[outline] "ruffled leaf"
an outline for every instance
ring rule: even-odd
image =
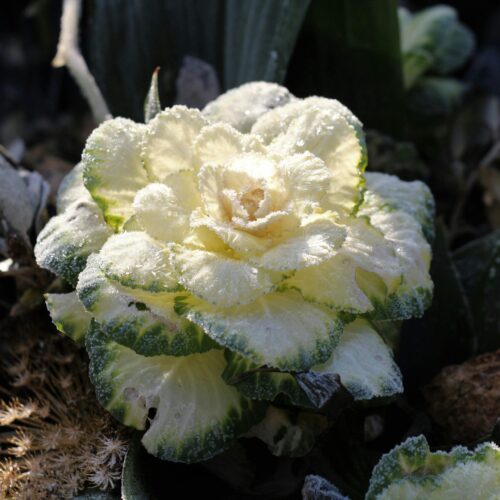
[[[101,269],[106,276],[126,287],[140,289],[155,293],[164,292],[171,292],[178,289],[178,280],[169,258],[170,252],[166,246],[142,232],[135,231],[113,235],[106,242],[99,253]]]
[[[100,210],[93,201],[75,201],[63,213],[52,218],[39,234],[35,248],[35,254],[38,265],[62,277],[70,283],[75,285],[80,272],[84,269],[87,259],[90,254],[99,250],[112,232],[105,223]]]
[[[341,388],[338,376],[330,373],[318,374],[311,372],[292,373],[279,371],[275,369],[259,366],[253,363],[249,359],[234,352],[226,350],[227,366],[223,374],[226,382],[237,387],[242,394],[252,399],[271,401],[278,399],[282,401],[290,402],[294,405],[310,408],[322,408]]]
[[[345,326],[339,344],[334,350],[329,360],[322,364],[312,367],[311,371],[320,374],[335,374],[340,376],[340,381],[349,391],[356,400],[365,400],[377,397],[386,397],[403,392],[402,378],[400,370],[394,361],[390,349],[367,321],[359,319]]]
[[[141,150],[141,144],[147,126],[122,118],[116,118],[106,121],[94,130],[88,139],[82,157],[82,163],[84,167],[84,182],[86,187],[103,212],[106,222],[116,230],[120,229],[126,221],[133,213],[132,203],[138,190],[148,184],[149,180],[140,158]]]
[[[263,82],[251,82],[229,91],[223,94],[206,106],[203,111],[203,115],[213,122],[225,122],[241,132],[245,133],[249,132],[257,119],[276,107],[282,106],[295,99],[286,88],[273,83]]]
[[[279,153],[288,155],[298,153],[309,152],[323,160],[331,173],[329,190],[325,202],[325,208],[330,208],[341,213],[353,213],[361,200],[362,175],[366,165],[366,149],[359,121],[346,108],[336,101],[327,99],[310,98],[291,103],[271,111],[259,119],[252,128],[252,133],[260,135],[266,144],[269,144],[271,149]]]
[[[202,128],[208,123],[197,109],[189,109],[184,106],[176,106],[166,109],[149,122],[143,150],[143,158],[145,167],[152,181],[163,182],[168,185],[168,177],[172,174],[185,170],[189,170],[194,167],[193,146],[196,137]]]
[[[401,372],[393,359],[391,351],[382,339],[366,320],[357,320],[346,325],[338,343],[331,356],[326,362],[313,366],[308,372],[292,373],[282,372],[266,367],[262,367],[252,363],[250,359],[233,352],[227,352],[226,357],[228,364],[224,372],[224,377],[227,382],[236,386],[242,393],[251,398],[272,401],[279,397],[285,396],[295,405],[306,407],[320,408],[344,387],[349,391],[355,400],[367,400],[376,397],[388,397],[403,391]]]
[[[77,287],[79,299],[111,339],[145,356],[153,356],[163,354],[175,356],[183,356],[197,352],[204,352],[213,347],[213,342],[200,328],[177,315],[174,310],[174,295],[169,293],[153,293],[121,286],[109,280],[100,269],[102,265],[98,255],[92,255],[89,259],[86,268],[80,275]]]
[[[165,356],[144,357],[110,339],[96,328],[89,333],[86,343],[90,358],[90,376],[96,388],[97,397],[102,405],[124,424],[142,430],[147,428],[141,441],[148,451],[159,458],[180,462],[190,462],[206,460],[230,446],[238,436],[246,431],[263,416],[262,404],[250,401],[224,382],[221,375],[225,365],[223,351],[211,350],[205,353],[179,357]]]
[[[346,228],[327,217],[312,217],[293,235],[264,253],[260,257],[251,259],[256,265],[264,268],[279,271],[295,270],[316,265],[334,256],[343,243],[346,237]]]
[[[432,194],[428,186],[424,183],[420,181],[403,181],[396,176],[377,172],[368,172],[365,174],[366,184],[364,211],[369,206],[385,207],[403,211],[410,215],[419,222],[426,237],[431,242],[434,235],[435,203]]]
[[[141,228],[154,238],[163,241],[181,242],[189,232],[190,213],[202,202],[190,171],[185,171],[169,175],[166,180],[167,184],[157,183],[151,183],[137,193],[133,203],[136,221]]]
[[[85,336],[90,326],[92,316],[87,312],[82,304],[79,300],[76,292],[61,294],[45,294],[46,304],[52,320],[57,329],[69,337],[76,342],[80,343],[84,341]]]
[[[332,312],[323,307],[307,303],[296,291],[288,291],[281,293],[272,293],[258,298],[252,303],[227,309],[215,307],[192,296],[176,297],[176,310],[205,330],[207,334],[220,344],[247,357],[256,364],[276,367],[282,370],[306,370],[313,365],[327,360],[338,340],[342,325]]]
[[[377,173],[374,177],[369,176],[370,182],[374,190],[367,189],[359,215],[369,218],[371,225],[380,231],[387,242],[395,250],[401,273],[401,283],[397,289],[391,292],[384,298],[380,298],[380,293],[370,297],[375,306],[375,311],[370,315],[376,319],[406,319],[416,316],[421,316],[430,303],[432,297],[433,285],[429,272],[431,256],[431,248],[423,233],[422,224],[427,224],[427,234],[431,234],[430,223],[434,214],[432,198],[427,188],[419,182],[409,183],[400,180],[396,177]],[[407,195],[403,201],[398,193],[403,193]]]
[[[179,282],[187,289],[198,297],[214,305],[225,308],[248,303],[271,291],[274,286],[270,275],[266,271],[253,266],[242,260],[227,257],[218,253],[178,246],[173,251],[172,258],[178,274]]]
[[[464,498],[485,499],[495,498],[500,490],[500,449],[493,443],[485,443],[477,447],[475,452],[461,446],[455,447],[448,453],[440,451],[431,452],[424,436],[410,438],[383,456],[373,471],[366,500],[399,500],[404,498],[449,499],[460,499]]]

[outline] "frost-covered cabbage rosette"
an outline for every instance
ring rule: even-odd
[[[180,106],[166,109],[145,125],[118,117],[102,124],[89,137],[81,161],[60,187],[58,213],[40,234],[36,248],[37,262],[77,287],[73,293],[47,295],[49,309],[57,328],[88,347],[91,374],[100,402],[123,423],[145,431],[143,445],[158,457],[180,461],[204,460],[228,447],[232,441],[262,419],[268,403],[279,397],[297,406],[313,408],[323,404],[338,377],[357,400],[392,395],[402,391],[401,375],[384,340],[372,326],[372,320],[400,320],[421,314],[430,301],[433,286],[429,275],[430,248],[426,238],[431,231],[433,200],[427,187],[419,182],[403,182],[389,174],[363,174],[367,160],[361,122],[336,100],[314,97],[296,100],[283,86],[256,82],[228,92],[201,111]]]
[[[498,499],[500,490],[500,449],[493,441],[480,444],[473,452],[462,446],[457,446],[448,452],[438,451],[432,453],[423,435],[409,438],[382,457],[378,464],[374,468],[365,500],[389,500],[412,499],[441,500],[459,500],[463,499],[486,500]]]

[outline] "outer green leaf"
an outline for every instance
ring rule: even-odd
[[[315,366],[310,370],[320,375],[333,374],[340,375],[340,381],[349,391],[356,400],[365,400],[377,397],[386,397],[403,392],[402,378],[400,370],[394,361],[390,350],[378,334],[366,321],[359,319],[345,326],[339,344],[334,350],[329,360],[319,366]]]
[[[227,309],[218,308],[191,296],[179,297],[176,300],[177,311],[204,329],[206,333],[220,344],[247,357],[255,364],[273,366],[283,370],[305,370],[317,363],[327,360],[337,342],[342,325],[332,312],[325,308],[308,303],[296,291],[288,291],[281,293],[272,293],[259,298],[252,303]]]
[[[111,234],[110,228],[106,226],[100,210],[93,201],[82,200],[73,202],[62,214],[52,217],[40,233],[35,248],[35,254],[37,262],[41,267],[47,269],[60,276],[72,284],[76,284],[79,273],[84,269],[87,258],[92,252],[97,252]]]
[[[295,405],[304,407],[321,408],[333,395],[340,387],[337,375],[327,373],[322,375],[309,372],[297,374],[282,372],[253,364],[249,359],[226,349],[226,356],[227,366],[224,372],[223,376],[227,383],[235,386],[243,394],[252,399],[273,401],[282,394]]]
[[[92,255],[89,259],[86,268],[80,275],[77,287],[79,299],[100,325],[104,332],[113,340],[145,356],[153,356],[162,354],[181,356],[196,352],[203,352],[213,347],[213,342],[195,325],[178,316],[173,309],[174,294],[164,293],[154,294],[136,289],[123,287],[110,281],[101,270],[99,255]]]
[[[374,468],[366,500],[399,500],[409,498],[435,500],[473,498],[479,500],[497,498],[500,487],[500,449],[493,443],[485,443],[477,447],[474,453],[461,446],[452,449],[449,453],[441,452],[431,452],[424,436],[411,437],[384,456]]]
[[[53,322],[59,331],[67,335],[74,341],[79,343],[83,341],[89,328],[92,317],[85,309],[79,300],[76,291],[64,294],[46,294],[45,296],[47,307]]]
[[[311,0],[299,0],[262,2],[258,0],[226,0],[226,25],[224,51],[224,83],[226,88],[231,88],[246,82],[257,80],[275,81],[279,83],[283,81],[287,67],[302,22]]]
[[[101,209],[108,224],[118,231],[133,213],[132,203],[137,192],[149,182],[148,178],[140,157],[141,151],[141,144],[147,126],[122,118],[116,118],[106,121],[94,130],[88,139],[82,157],[82,162],[84,166],[84,183],[95,201]]]
[[[101,404],[123,423],[141,430],[146,428],[149,419],[149,426],[141,441],[148,451],[159,458],[188,463],[207,459],[229,447],[234,440],[262,417],[262,406],[241,396],[236,389],[226,384],[221,377],[225,364],[223,352],[219,350],[179,357],[165,356],[144,357],[112,341],[95,327],[86,338],[90,359],[90,376],[96,388],[97,396]],[[154,416],[150,416],[152,409],[156,410]]]
[[[500,309],[500,231],[497,230],[486,237],[476,240],[464,246],[455,252],[454,259],[470,305],[477,337],[475,346],[476,352],[486,352],[500,348],[500,317],[498,313]]]
[[[232,352],[226,352],[227,366],[224,372],[224,377],[227,382],[236,386],[242,393],[251,398],[272,401],[280,395],[285,395],[297,406],[321,408],[340,388],[339,380],[356,400],[367,400],[376,397],[388,397],[403,392],[401,372],[393,359],[391,350],[366,320],[358,320],[345,326],[339,342],[329,359],[324,363],[313,366],[308,372],[298,373],[281,372],[256,365],[247,358]]]

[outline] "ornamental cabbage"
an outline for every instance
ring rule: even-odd
[[[145,125],[121,117],[104,122],[88,137],[81,163],[68,175],[59,192],[57,217],[52,218],[39,236],[35,251],[39,265],[59,275],[76,288],[72,293],[47,295],[48,308],[58,329],[86,346],[90,359],[90,373],[99,400],[120,422],[145,431],[142,441],[148,451],[161,458],[186,462],[204,460],[220,452],[264,417],[267,405],[277,397],[307,409],[323,405],[340,380],[356,400],[391,395],[402,391],[401,375],[387,344],[372,325],[421,315],[431,300],[432,286],[429,270],[434,200],[423,182],[404,182],[393,176],[364,172],[367,158],[361,122],[338,101],[317,97],[297,99],[279,85],[257,82],[225,93],[201,111],[180,106],[165,109]]]
[[[424,436],[410,438],[383,456],[373,471],[365,500],[390,500],[409,499],[450,500],[469,499],[484,500],[497,498],[500,490],[500,448],[493,443],[482,443],[473,452],[462,446],[457,446],[449,452],[431,452]]]

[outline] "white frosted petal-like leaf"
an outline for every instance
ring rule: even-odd
[[[203,207],[206,214],[218,221],[226,221],[228,218],[225,208],[221,202],[221,195],[224,188],[223,181],[224,168],[223,165],[206,164],[203,165],[198,174],[198,187],[201,197],[203,203]]]
[[[142,289],[152,292],[162,292],[175,291],[178,287],[178,282],[176,274],[169,260],[170,253],[167,247],[144,232],[135,231],[112,235],[103,246],[99,254],[101,269],[108,278],[118,282],[123,286]]]
[[[371,225],[382,232],[386,241],[392,246],[397,256],[402,276],[402,284],[383,302],[378,305],[375,316],[381,319],[405,319],[421,315],[431,302],[433,285],[429,272],[431,256],[431,248],[424,235],[422,224],[426,224],[428,236],[432,234],[433,203],[431,194],[425,186],[418,182],[407,183],[392,176],[379,175],[368,179],[374,190],[367,189],[359,214],[369,218]],[[398,195],[398,191],[407,195],[404,200]]]
[[[330,355],[337,341],[342,325],[332,312],[327,309],[307,302],[294,290],[280,293],[272,293],[258,298],[250,304],[224,309],[213,306],[192,296],[180,297],[176,299],[177,311],[204,329],[216,342],[247,357],[256,364],[273,366],[283,370],[306,370],[315,364],[325,361]]]
[[[57,195],[57,211],[59,214],[65,211],[69,206],[78,201],[84,201],[91,202],[93,200],[89,192],[84,185],[83,177],[84,165],[83,163],[78,163],[63,179],[59,187]]]
[[[285,133],[293,120],[308,108],[313,108],[317,111],[323,112],[332,115],[340,115],[350,124],[359,130],[362,128],[362,124],[356,116],[345,106],[336,100],[317,96],[314,96],[303,99],[295,99],[285,105],[269,111],[258,120],[252,129],[252,133],[256,133],[263,138],[265,143],[271,143],[276,136]]]
[[[390,349],[367,321],[359,319],[345,326],[339,342],[328,361],[311,369],[314,372],[322,374],[328,373],[340,375],[340,380],[356,400],[364,400],[376,397],[386,397],[403,392],[401,372],[393,359]]]
[[[428,186],[424,183],[418,180],[409,182],[403,181],[396,176],[377,172],[368,172],[365,174],[366,184],[366,189],[364,207],[363,212],[369,211],[370,207],[390,207],[396,210],[401,210],[407,213],[417,220],[421,225],[425,236],[430,240],[433,236],[434,230],[435,206],[432,194]]]
[[[344,312],[363,313],[373,309],[371,302],[358,284],[356,278],[356,264],[346,256],[340,255],[335,256],[323,262],[318,265],[299,270],[290,278],[286,281],[286,285],[300,291],[304,298],[310,301],[320,303]]]
[[[322,201],[327,197],[329,188],[331,173],[324,162],[319,158],[308,152],[291,155],[284,158],[280,163],[280,169],[283,175],[290,198],[295,202],[296,208],[309,211],[322,206]]]
[[[194,142],[201,129],[208,123],[197,109],[189,109],[184,106],[174,106],[163,111],[149,122],[143,152],[144,165],[152,181],[164,182],[168,184],[167,178],[172,174],[185,170],[190,170],[194,168]]]
[[[226,123],[214,123],[203,128],[197,137],[194,146],[196,154],[197,162],[199,166],[209,163],[214,164],[224,164],[238,154],[251,151],[261,152],[265,149],[256,136],[242,134]]]
[[[233,387],[226,384],[221,376],[225,366],[224,356],[222,350],[211,350],[205,353],[179,357],[167,356],[144,357],[114,342],[97,330],[93,330],[86,339],[90,358],[90,376],[96,388],[97,397],[102,405],[124,424],[140,430],[146,429],[141,441],[149,452],[162,459],[188,463],[208,459],[229,447],[237,437],[245,432],[263,416],[263,406],[244,397]],[[147,417],[154,408],[155,413],[153,418]]]
[[[123,118],[117,118],[106,121],[93,131],[87,141],[82,157],[84,184],[103,212],[106,222],[116,230],[120,229],[127,219],[133,214],[132,203],[136,193],[149,182],[148,177],[141,160],[141,143],[144,137],[146,126]]]
[[[339,252],[343,256],[347,257],[360,268],[377,275],[382,279],[387,287],[389,293],[395,290],[397,286],[401,283],[401,276],[402,272],[397,254],[397,250],[384,238],[384,234],[376,227],[372,226],[365,218],[351,218],[344,221],[347,229],[347,236]]]
[[[178,242],[182,241],[189,232],[190,213],[200,204],[200,198],[190,171],[183,171],[169,176],[166,184],[158,183],[151,183],[137,193],[133,205],[138,224],[150,235],[158,240]]]
[[[217,221],[210,217],[204,216],[200,211],[196,211],[192,214],[190,223],[193,228],[203,228],[212,232],[233,250],[244,255],[254,255],[264,252],[273,242],[268,238],[255,236],[242,230],[236,229],[232,224]]]
[[[294,270],[316,265],[332,257],[336,254],[346,238],[346,228],[327,217],[313,217],[305,223],[295,235],[290,237],[267,251],[259,257],[251,260],[258,266],[274,270]]]
[[[111,339],[145,356],[152,356],[162,354],[177,356],[183,356],[196,352],[203,352],[213,347],[213,342],[201,329],[175,313],[174,308],[174,294],[166,293],[151,293],[143,290],[127,288],[109,280],[101,270],[100,256],[93,254],[88,260],[86,267],[79,277],[77,288],[78,297],[87,310]]]
[[[203,115],[213,122],[225,122],[241,132],[248,133],[258,118],[275,108],[282,106],[295,99],[291,93],[285,88],[274,83],[264,82],[251,82],[234,89],[229,90],[207,105],[203,110]]]
[[[97,252],[112,233],[111,229],[105,224],[101,211],[93,201],[78,201],[73,203],[61,214],[51,218],[39,234],[35,248],[35,254],[38,265],[62,277],[70,283],[75,285],[79,273],[83,270],[88,256],[93,252]]]
[[[215,123],[204,127],[198,136],[194,145],[196,151],[197,161],[199,166],[207,163],[216,164],[223,164],[239,153],[243,152],[243,148],[244,140],[243,135],[229,125],[222,123]]]
[[[453,447],[449,452],[439,451],[431,452],[424,435],[411,437],[384,455],[373,470],[365,500],[398,500],[402,499],[453,500],[471,499],[478,500],[492,500],[497,498],[500,490],[500,449],[493,441],[480,444],[473,452],[462,446]]]
[[[251,131],[262,137],[265,143],[269,144],[271,149],[281,154],[289,154],[309,152],[323,160],[332,174],[327,198],[328,207],[342,213],[350,213],[355,210],[361,199],[361,189],[363,182],[363,172],[366,165],[366,149],[360,124],[352,113],[348,114],[344,107],[333,101],[330,105],[327,99],[304,99],[273,110],[258,120]]]
[[[248,303],[260,296],[271,291],[274,285],[268,273],[251,265],[244,261],[231,258],[212,252],[178,246],[173,253],[173,259],[180,283],[196,296],[212,304],[222,307],[230,307]]]
[[[76,342],[83,342],[86,334],[90,326],[92,316],[87,312],[82,304],[79,300],[76,291],[63,294],[45,294],[46,302],[52,321],[59,331],[68,336]]]

